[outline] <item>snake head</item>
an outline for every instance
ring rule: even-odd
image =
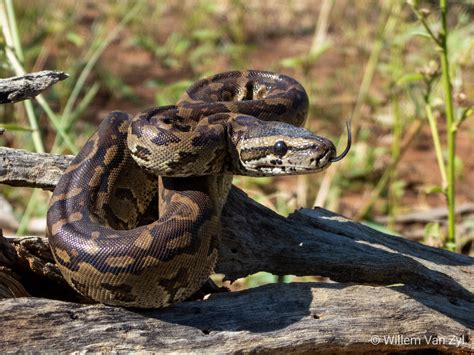
[[[235,174],[254,176],[293,175],[314,173],[325,169],[334,161],[342,159],[343,155],[336,156],[336,148],[330,140],[314,134],[306,129],[281,122],[267,122],[258,120],[253,117],[241,115],[235,118],[229,131],[230,139],[233,143],[235,162],[232,169]]]

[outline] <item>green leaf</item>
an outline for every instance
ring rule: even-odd
[[[13,124],[0,124],[0,128],[2,128],[8,131],[24,131],[31,132],[34,130],[30,128]]]
[[[435,193],[445,193],[445,191],[441,186],[437,185],[426,185],[423,190],[424,192],[428,194]]]
[[[474,114],[474,106],[472,106],[470,107],[464,108],[463,110],[459,110],[457,111],[458,113],[456,120],[456,129],[469,117]]]
[[[424,79],[423,75],[419,73],[410,73],[403,76],[397,80],[396,85],[401,86],[410,83],[420,81]]]
[[[446,245],[446,249],[451,251],[455,251],[456,249],[456,243],[452,242],[447,242]]]
[[[257,287],[265,284],[274,283],[275,281],[275,277],[273,274],[266,272],[258,272],[258,273],[251,275],[246,278],[247,284],[249,288]]]
[[[458,177],[462,175],[464,170],[464,163],[462,159],[456,155],[454,160],[455,170],[455,176]]]
[[[422,32],[417,31],[412,33],[413,36],[418,36],[430,39],[432,39],[432,38],[428,33],[423,31],[424,32]]]
[[[192,37],[198,40],[203,41],[213,41],[218,39],[219,37],[219,33],[214,30],[206,29],[198,29],[200,30],[196,30],[192,33]]]
[[[428,238],[433,238],[437,240],[440,240],[441,234],[440,226],[439,223],[435,222],[433,222],[427,224],[424,229],[424,236],[425,240]]]
[[[299,57],[294,57],[286,58],[280,61],[280,63],[283,67],[288,68],[296,68],[302,66],[306,61],[305,62],[306,57],[301,57],[303,56]]]
[[[468,117],[472,115],[474,115],[474,106],[471,107],[468,108],[468,110],[467,108],[464,114],[464,116]]]
[[[137,37],[133,37],[128,41],[132,44],[131,45],[143,48],[144,49],[152,52],[156,50],[157,52],[159,47],[154,39],[148,36],[135,36]]]
[[[68,32],[66,36],[67,40],[73,44],[77,47],[83,47],[84,43],[84,39],[82,36],[75,32]]]

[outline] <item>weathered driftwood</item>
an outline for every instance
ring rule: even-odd
[[[0,322],[2,329],[0,348],[4,351],[51,351],[55,352],[86,351],[138,351],[220,353],[249,352],[319,352],[327,354],[332,352],[373,353],[428,349],[448,350],[453,353],[469,353],[472,345],[472,334],[457,320],[440,312],[433,312],[432,305],[446,302],[443,296],[416,290],[407,286],[382,287],[338,284],[299,283],[271,285],[236,293],[214,295],[205,301],[186,302],[163,310],[141,312],[98,305],[85,305],[33,298],[19,298],[0,301]],[[446,307],[452,309],[452,313],[462,313],[461,306],[448,303]],[[413,344],[406,346],[407,340]]]
[[[72,160],[73,156],[66,156],[54,155],[43,153],[33,153],[23,150],[8,148],[4,147],[0,147],[0,183],[16,186],[36,187],[44,189],[52,190],[58,181],[62,173]]]
[[[302,209],[285,218],[256,203],[234,187],[225,206],[223,216],[224,236],[216,272],[225,274],[227,279],[232,280],[260,271],[267,271],[279,275],[319,275],[328,277],[339,284],[282,284],[235,293],[211,296],[209,300],[184,303],[168,309],[149,312],[135,312],[123,309],[31,298],[0,301],[0,323],[12,330],[0,338],[0,347],[9,350],[17,349],[86,350],[172,350],[191,351],[205,348],[210,351],[293,350],[384,352],[427,348],[457,352],[473,350],[474,306],[474,258],[426,246],[415,242],[384,234],[322,209]],[[21,186],[35,186],[52,189],[72,157],[37,154],[0,147],[0,182]],[[10,262],[10,268],[21,276],[31,279],[33,274],[62,288],[49,256],[34,251],[47,249],[44,238],[29,238],[26,244],[16,239],[10,243],[15,250],[17,261]],[[23,261],[18,249],[36,257],[36,271],[28,270],[29,261]],[[371,345],[371,336],[380,336],[380,344]],[[36,288],[25,288],[30,294],[38,296]],[[13,326],[21,325],[21,338]]]
[[[43,91],[59,81],[66,79],[69,76],[65,73],[60,71],[54,71],[46,70],[38,72],[29,73],[22,76],[0,79],[0,104],[8,103],[12,103],[35,97]]]

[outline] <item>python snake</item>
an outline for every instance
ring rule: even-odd
[[[47,216],[47,233],[55,260],[66,281],[80,293],[96,301],[111,305],[144,308],[158,308],[184,300],[197,291],[208,280],[217,260],[220,237],[220,216],[230,188],[233,174],[259,176],[314,173],[343,158],[350,148],[350,128],[347,148],[339,157],[332,142],[300,127],[304,122],[308,111],[308,98],[304,89],[297,81],[287,76],[260,71],[235,71],[220,74],[198,81],[189,88],[176,105],[150,109],[133,117],[123,112],[111,112],[69,166],[54,190]]]

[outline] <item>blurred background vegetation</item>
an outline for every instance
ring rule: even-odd
[[[474,87],[474,0],[449,1],[448,26],[449,70],[457,119],[465,121],[457,129],[455,165],[457,216],[456,245],[447,241],[446,200],[428,117],[437,125],[443,155],[446,147],[445,94],[442,87],[439,50],[427,34],[423,21],[436,35],[442,28],[438,1],[365,0],[279,1],[237,0],[214,1],[206,0],[153,1],[0,0],[2,7],[0,46],[1,77],[13,76],[23,69],[28,72],[50,69],[65,71],[71,76],[43,94],[44,100],[0,106],[0,125],[8,130],[0,139],[0,145],[30,150],[69,154],[77,152],[108,112],[119,109],[134,114],[150,106],[174,104],[186,87],[199,78],[227,70],[262,69],[287,74],[301,81],[310,95],[311,110],[306,126],[344,146],[346,139],[344,124],[351,116],[355,141],[349,156],[323,173],[308,176],[273,178],[234,178],[234,182],[256,200],[285,216],[300,207],[322,206],[385,231],[436,246],[473,254],[474,224],[474,124],[472,118]],[[0,185],[2,228],[9,234],[43,234],[49,193]],[[241,285],[251,286],[276,280],[271,274],[248,277]],[[11,52],[19,62],[12,63]]]

